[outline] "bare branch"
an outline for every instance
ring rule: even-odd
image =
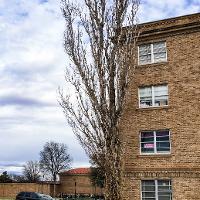
[[[105,170],[105,198],[111,200],[122,200],[123,174],[123,166],[124,142],[118,127],[123,110],[127,90],[135,65],[135,43],[138,35],[136,23],[137,22],[136,15],[139,4],[139,0],[115,0],[111,1],[99,0],[84,0],[84,6],[81,7],[68,0],[62,0],[62,9],[66,24],[66,30],[64,36],[64,44],[65,50],[71,62],[67,70],[66,79],[72,85],[74,92],[74,97],[60,91],[61,98],[60,103],[63,109],[65,115],[76,136],[90,158],[98,166]]]

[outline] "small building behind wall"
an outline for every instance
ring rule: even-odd
[[[98,194],[102,194],[102,189],[98,187],[93,186],[90,177],[91,173],[91,169],[89,168],[75,168],[77,169],[73,169],[66,171],[64,171],[59,174],[60,178],[60,184],[58,188],[57,194],[70,194],[74,195],[78,194],[85,195]]]
[[[73,169],[66,171],[64,171],[59,174],[60,178],[60,181],[55,183],[55,194],[56,196],[67,195],[101,195],[102,193],[102,189],[98,187],[93,186],[93,185],[90,178],[91,173],[91,169],[89,168],[75,168],[77,169]],[[3,198],[15,198],[16,195],[20,192],[24,191],[31,192],[35,192],[47,194],[51,196],[54,196],[54,183],[52,182],[38,182],[36,183],[0,183],[0,199]]]

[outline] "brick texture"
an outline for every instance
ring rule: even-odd
[[[75,169],[69,170],[59,174],[60,176],[60,181],[55,186],[55,194],[56,196],[60,196],[62,194],[70,194],[74,195],[75,193],[78,194],[85,194],[89,195],[94,194],[100,194],[100,196],[103,192],[101,188],[93,186],[90,179],[90,172],[91,174],[90,168],[79,168]],[[41,183],[0,183],[0,198],[13,198],[17,195],[16,194],[22,191],[38,192],[41,193],[48,194],[52,196],[54,195],[54,187],[53,183],[45,183],[39,182]]]
[[[9,198],[15,198],[16,194],[17,194],[22,191],[26,191],[35,192],[43,193],[47,194],[52,195],[53,190],[52,189],[50,184],[46,184],[28,183],[1,183],[0,186],[0,198],[6,197]]]
[[[127,194],[125,199],[132,199],[137,200],[141,199],[140,194],[140,179],[159,179],[166,178],[160,171],[170,172],[169,178],[172,180],[173,194],[173,200],[195,200],[200,199],[200,191],[199,189],[200,179],[200,93],[200,14],[195,14],[168,20],[164,20],[145,24],[139,26],[144,33],[138,40],[138,44],[160,41],[166,41],[167,49],[167,62],[157,63],[138,66],[134,69],[127,97],[127,99],[120,127],[126,141],[126,172],[130,174],[127,183]],[[167,155],[140,155],[140,131],[145,130],[158,130],[161,129],[169,129],[171,137],[171,153]],[[139,108],[138,87],[145,86],[158,85],[159,84],[168,84],[169,96],[169,104],[167,107],[152,108]],[[154,172],[158,172],[156,176],[152,175],[142,175],[139,179],[136,179],[137,174],[144,173],[145,171]]]
[[[80,175],[77,174],[73,175],[62,174],[60,177],[60,181],[61,183],[58,188],[58,193],[73,194],[75,194],[75,189],[77,194],[101,194],[102,192],[100,188],[96,187],[93,186],[88,175],[84,174]]]

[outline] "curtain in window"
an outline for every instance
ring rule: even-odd
[[[148,45],[141,45],[139,48],[139,62],[140,64],[144,64],[151,63],[151,44],[146,44]]]
[[[167,85],[162,85],[164,86],[155,86],[154,88],[154,92],[155,106],[159,106],[168,105],[168,89]]]
[[[154,62],[166,61],[166,47],[165,42],[157,42],[159,43],[154,43],[153,46]]]
[[[139,89],[140,97],[140,107],[147,107],[152,106],[152,87],[144,87],[146,88],[141,88]]]

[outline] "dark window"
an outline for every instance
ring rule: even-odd
[[[148,153],[152,154],[161,153],[169,153],[170,151],[170,134],[169,130],[159,130],[157,131],[145,131],[141,132],[140,140],[141,152],[142,153]]]

